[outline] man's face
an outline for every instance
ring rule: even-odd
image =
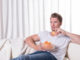
[[[56,18],[50,18],[50,23],[52,31],[55,31],[55,28],[60,28],[61,24],[61,22]]]

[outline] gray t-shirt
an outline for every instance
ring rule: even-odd
[[[46,31],[42,32],[41,31],[38,35],[40,38],[40,42],[42,42],[42,43],[46,41],[48,41],[55,45],[55,50],[49,51],[52,55],[53,55],[59,60],[64,60],[64,57],[66,53],[67,47],[70,41],[70,38],[67,36],[63,36],[65,35],[60,34],[56,36],[51,36],[50,32]]]

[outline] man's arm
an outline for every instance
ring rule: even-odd
[[[67,32],[66,31],[66,35],[70,37],[71,38],[71,42],[75,43],[80,44],[80,35],[75,34]]]
[[[80,35],[75,34],[65,31],[62,29],[58,29],[58,32],[63,34],[64,35],[69,36],[71,38],[71,42],[75,43],[80,44]]]
[[[40,46],[35,44],[35,42],[40,40],[39,36],[36,34],[31,36],[30,36],[25,39],[25,43],[26,43],[32,48],[36,50],[41,50],[41,47]]]
[[[48,48],[45,48],[45,45],[43,48],[43,43],[41,43],[38,45],[35,44],[35,42],[40,40],[39,36],[36,34],[35,35],[29,36],[29,37],[25,39],[25,43],[29,45],[30,47],[36,50],[40,50],[43,51],[48,50],[52,50],[53,49],[52,45],[46,47]]]

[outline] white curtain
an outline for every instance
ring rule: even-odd
[[[61,14],[63,17],[63,23],[62,28],[68,31],[69,31],[73,30],[70,28],[72,28],[71,21],[72,21],[71,18],[71,0],[0,0],[0,37],[1,39],[6,38],[20,38],[18,37],[22,38],[20,37],[24,38],[30,35],[35,34],[41,31],[47,30],[50,31],[50,19],[49,21],[51,13],[57,12]]]

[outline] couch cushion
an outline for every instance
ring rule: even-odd
[[[12,58],[14,58],[20,55],[26,54],[30,54],[30,53],[34,52],[34,50],[28,46],[28,45],[24,43],[24,38],[17,38],[13,39],[10,39],[11,43],[12,53]]]
[[[12,58],[14,58],[22,54],[24,52],[22,51],[26,49],[24,43],[23,39],[24,40],[23,38],[16,38],[14,39],[10,39],[12,51]]]
[[[68,52],[68,56],[70,60],[80,60],[80,45],[79,44],[71,43],[69,45]]]
[[[11,47],[10,43],[8,39],[0,39],[0,60],[10,60],[11,56]]]

